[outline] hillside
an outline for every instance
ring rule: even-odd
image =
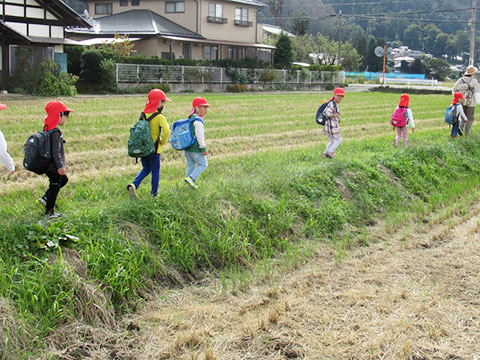
[[[468,22],[471,17],[471,2],[422,0],[418,1],[341,0],[337,1],[322,0],[266,0],[270,6],[263,9],[259,13],[259,20],[269,23],[276,23],[295,33],[297,27],[304,21],[308,21],[308,32],[314,34],[319,32],[335,40],[339,37],[338,19],[335,15],[342,11],[342,41],[350,41],[355,44],[359,38],[365,38],[364,42],[368,42],[368,37],[383,38],[393,46],[406,45],[411,48],[429,53],[439,57],[445,55],[452,57],[456,54],[460,56],[469,49],[469,26]],[[277,8],[277,15],[271,12]],[[480,28],[477,22],[477,29]],[[283,2],[283,6],[278,5]]]

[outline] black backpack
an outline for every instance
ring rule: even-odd
[[[332,100],[328,101],[327,101],[320,106],[317,111],[315,120],[318,125],[325,125],[325,124],[328,119],[328,118],[323,115],[323,113],[325,109]]]
[[[23,164],[26,169],[37,174],[42,174],[46,173],[52,161],[51,141],[50,137],[51,133],[59,129],[55,129],[48,131],[41,131],[34,134],[29,137],[24,146],[24,157]]]

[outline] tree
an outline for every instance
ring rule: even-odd
[[[278,68],[289,68],[293,62],[294,56],[294,51],[293,47],[292,42],[289,36],[283,33],[279,37],[276,44],[277,49],[275,52],[274,61],[274,65]]]
[[[440,81],[443,81],[450,73],[450,68],[449,64],[445,60],[436,58],[432,58],[427,61],[427,66],[430,73],[434,78]]]
[[[412,49],[418,50],[422,49],[421,43],[422,35],[422,28],[417,24],[412,24],[414,25],[410,25],[407,29],[406,28],[403,35],[405,44],[406,45]]]
[[[422,62],[420,58],[416,58],[412,64],[410,66],[410,72],[416,74],[425,74],[426,70],[426,68],[424,64]]]
[[[314,37],[310,34],[306,34],[304,35],[295,37],[293,40],[296,61],[305,62],[311,63],[310,54],[315,54],[318,49]]]
[[[307,33],[309,25],[309,21],[307,17],[307,15],[302,13],[303,14],[297,14],[293,22],[293,30],[294,28],[295,35],[300,36],[304,35]]]
[[[282,27],[283,22],[283,18],[284,0],[265,0],[264,2],[269,8],[274,18],[275,24],[277,26]]]
[[[368,49],[367,38],[364,36],[360,36],[356,38],[354,42],[354,46],[357,51],[357,52],[362,59],[360,66],[360,70],[361,68],[362,70],[367,68],[367,59]]]
[[[345,70],[350,71],[358,71],[362,63],[363,58],[359,55],[357,51],[351,42],[345,42],[342,47],[342,59],[341,63]]]
[[[400,71],[403,73],[408,73],[410,69],[408,62],[404,60],[401,61]]]
[[[434,55],[438,57],[443,57],[444,54],[445,56],[446,51],[446,47],[448,39],[448,35],[442,32],[437,35],[435,41],[434,51]]]

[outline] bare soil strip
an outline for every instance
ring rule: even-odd
[[[124,348],[119,352],[134,359],[295,359],[476,359],[480,357],[480,236],[479,223],[480,203],[477,199],[466,215],[446,217],[441,223],[433,221],[429,224],[405,226],[399,223],[398,233],[389,234],[381,224],[369,229],[371,246],[352,249],[347,258],[340,262],[336,261],[331,246],[320,245],[313,259],[306,264],[278,276],[273,282],[260,282],[237,294],[220,294],[214,280],[208,286],[188,288],[176,291],[168,290],[129,320],[140,331],[132,349]]]

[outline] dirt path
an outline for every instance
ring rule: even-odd
[[[213,283],[206,286],[166,292],[130,320],[139,328],[135,346],[123,354],[136,359],[227,359],[409,359],[480,359],[480,233],[479,224],[480,202],[476,202],[463,217],[441,215],[419,229],[401,229],[397,234],[387,234],[380,224],[371,230],[369,241],[376,240],[372,245],[350,250],[347,258],[338,263],[332,254],[332,247],[321,246],[311,261],[294,269],[278,275],[274,282],[261,282],[235,294],[221,294]]]

